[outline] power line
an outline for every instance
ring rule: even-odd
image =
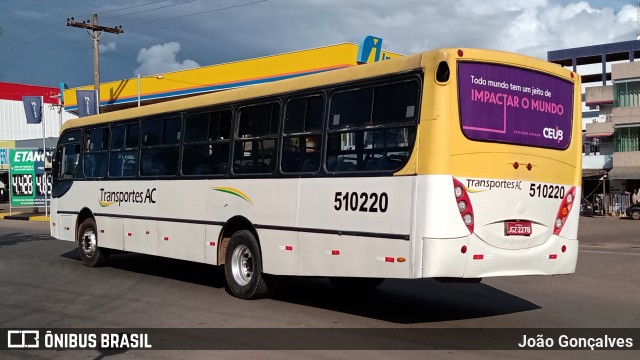
[[[27,54],[22,54],[18,57],[4,61],[0,61],[0,64],[7,64],[19,61],[29,62],[38,58],[37,56],[57,49],[67,47],[73,44],[78,43],[79,39],[62,44],[43,49]],[[127,26],[132,26],[170,20],[226,10],[239,7],[249,6],[268,1],[269,0],[261,0],[257,1],[220,8],[166,18],[162,19],[143,22],[139,22],[134,24],[127,24]],[[0,44],[0,46],[29,36],[39,32],[43,31],[60,24],[61,23],[55,23],[36,30],[32,32]],[[163,0],[159,1],[155,1],[139,5],[112,10],[102,13],[107,13],[126,10],[134,8],[163,2],[168,0]],[[8,49],[4,49],[3,53],[13,49],[41,39],[45,37],[40,37],[13,47]],[[132,14],[155,10],[155,8],[142,11],[120,15],[118,16],[132,15]],[[173,6],[181,5],[195,1],[196,0],[190,0],[183,2],[171,5]],[[46,35],[46,37],[59,33],[65,30],[66,28],[60,30]],[[165,8],[168,6],[163,6],[161,8]],[[114,18],[115,16],[107,18]]]
[[[252,2],[249,3],[241,4],[210,10],[189,14],[176,16],[162,19],[146,21],[147,22],[137,22],[134,24],[125,24],[128,26],[133,26],[151,23],[164,21],[193,16],[214,12],[235,8],[253,5],[264,2],[269,0],[260,0]]]
[[[221,8],[183,15],[157,20],[152,20],[144,22],[140,22],[133,24],[126,24],[134,26],[140,24],[146,24],[150,23],[170,20],[180,18],[194,16],[207,13],[220,11],[238,7],[253,5],[259,3],[269,1],[267,0],[258,1]],[[132,12],[114,16],[105,17],[105,19],[109,19],[143,13],[180,5],[182,5],[196,1],[197,0],[189,0],[178,3],[139,11]],[[0,43],[0,47],[4,46],[13,42],[26,38],[30,36],[44,31],[56,26],[62,25],[58,22],[56,22],[16,38]],[[51,35],[56,34],[65,30],[63,27],[61,30],[46,34],[45,36],[40,37],[24,42],[3,50],[4,52],[21,47],[45,38],[49,38]],[[168,0],[159,0],[137,5],[116,9],[100,13],[103,14],[127,10],[155,4],[167,1]]]
[[[32,32],[16,38],[11,39],[7,41],[0,43],[0,46],[3,46],[12,42],[17,41],[24,38],[34,34],[48,29],[55,26],[60,25],[62,25],[58,22],[55,23],[36,30]],[[18,46],[22,46],[22,43],[21,45]]]
[[[141,13],[154,11],[170,7],[179,6],[177,5],[182,5],[193,2],[199,0],[189,0],[178,3],[164,6],[163,6],[145,10],[142,10],[134,12],[118,15],[107,17],[105,18],[107,19],[111,19],[119,17],[127,16]]]
[[[6,61],[0,61],[2,65],[11,63],[19,61],[27,62],[38,59],[36,56],[46,52],[69,46],[80,41],[80,38],[60,45],[44,49],[40,49],[35,52],[26,54],[22,54],[14,59],[10,59]]]
[[[3,52],[7,52],[14,49],[21,47],[34,42],[42,39],[42,37],[34,39],[24,42],[9,48],[3,49]],[[47,37],[51,37],[50,36],[61,32],[65,30],[65,28],[60,29],[60,30],[53,32],[47,34]],[[44,28],[40,30],[42,30],[47,29],[45,28]],[[52,27],[53,26],[49,26],[48,28]],[[59,24],[54,24],[57,25],[61,25]],[[0,45],[4,45],[5,44],[0,44]],[[18,39],[13,39],[16,40]]]
[[[108,11],[104,11],[100,13],[101,15],[109,13],[121,11],[130,9],[135,8],[141,7],[158,3],[167,1],[169,0],[158,0],[160,1],[155,1],[143,4],[136,5],[128,7],[112,10]]]
[[[30,36],[44,31],[56,26],[63,25],[59,22],[50,24],[35,30],[29,33],[23,35],[16,38],[11,39],[4,42],[0,43],[0,47],[4,46],[16,41],[26,38]],[[137,5],[120,8],[99,13],[102,14],[111,13],[155,4],[168,1],[169,0],[159,0]],[[151,11],[168,7],[181,5],[192,2],[197,0],[190,0],[182,2],[157,8],[140,11],[129,13],[108,17],[106,17],[107,19],[130,15],[148,11]],[[15,46],[8,49],[4,49],[4,51],[12,50],[14,49],[28,44],[42,39],[56,33],[60,32],[64,30],[64,28],[61,30],[53,33],[49,33],[45,36],[36,38],[32,40],[25,42],[19,44]],[[89,16],[86,15],[78,18],[85,18]]]

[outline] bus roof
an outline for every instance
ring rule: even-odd
[[[210,93],[148,105],[121,110],[70,120],[63,124],[61,132],[67,129],[128,119],[137,119],[147,116],[173,112],[185,109],[194,109],[259,98],[280,94],[332,85],[410,71],[423,68],[426,62],[447,60],[451,55],[470,60],[498,60],[502,63],[528,67],[545,71],[559,77],[571,80],[570,76],[572,72],[562,67],[539,59],[517,54],[493,50],[462,48],[442,48],[403,57],[309,75],[262,84],[255,85]],[[580,77],[575,74],[576,80]]]
[[[134,119],[152,115],[174,112],[178,109],[185,109],[202,108],[214,105],[246,100],[325,86],[390,74],[410,71],[421,67],[421,54],[409,56],[341,69],[324,72],[300,77],[216,92],[137,107],[69,120],[63,124],[61,131],[71,128],[104,123],[126,119]]]

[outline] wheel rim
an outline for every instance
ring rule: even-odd
[[[231,260],[231,268],[234,280],[238,284],[242,286],[247,285],[250,281],[252,277],[254,271],[253,264],[253,257],[251,252],[247,246],[243,245],[239,245],[234,249]]]
[[[84,231],[81,242],[82,242],[82,250],[87,257],[91,257],[95,254],[97,246],[97,241],[95,232],[90,227]]]
[[[640,212],[638,211],[634,211],[632,214],[632,218],[635,220],[640,220]]]

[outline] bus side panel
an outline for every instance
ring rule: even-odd
[[[298,239],[298,232],[286,231],[259,229],[258,231],[263,263],[263,272],[276,275],[298,275],[298,262],[300,250]]]
[[[298,251],[296,229],[298,210],[298,201],[299,179],[295,178],[285,179],[264,179],[256,178],[250,179],[215,180],[208,182],[208,191],[211,195],[211,200],[207,205],[207,214],[213,214],[214,218],[225,222],[237,216],[242,217],[249,221],[257,231],[259,244],[261,248],[263,264],[263,271],[270,274],[293,275],[297,274],[297,257]]]
[[[131,219],[125,218],[123,227],[124,231],[124,250],[127,251],[152,255],[157,255],[156,223],[156,221],[152,220],[147,220]]]
[[[349,236],[342,236],[322,234],[309,234],[300,234],[300,258],[305,260],[299,263],[299,275],[306,276],[336,276],[359,277],[404,278],[411,278],[411,265],[409,259],[411,249],[409,241]]]
[[[161,221],[157,221],[156,225],[157,231],[157,255],[183,260],[193,261],[201,263],[205,261],[205,226],[200,224],[181,223]]]
[[[77,215],[67,214],[59,214],[59,224],[58,239],[63,240],[71,241],[75,241],[76,223]]]
[[[205,262],[205,224],[198,224],[183,220],[209,220],[205,211],[207,191],[206,182],[201,180],[159,180],[148,182],[148,187],[143,192],[149,203],[150,209],[155,208],[158,218],[156,222],[155,255],[197,262]]]
[[[122,250],[124,249],[123,230],[124,222],[122,218],[106,217],[96,217],[96,223],[100,247]]]
[[[75,181],[66,193],[61,197],[52,199],[50,216],[51,220],[50,225],[52,236],[60,240],[72,241],[76,241],[76,229],[78,216],[79,212],[82,208],[82,204],[86,204],[86,200],[89,195],[85,191],[84,182],[79,181]]]
[[[464,224],[458,208],[457,201],[454,194],[454,185],[452,175],[421,175],[416,177],[417,181],[416,204],[416,237],[420,239],[424,237],[444,239],[449,238],[460,238],[469,235],[469,230]]]
[[[469,244],[469,237],[463,237],[461,238],[422,238],[423,247],[423,251],[422,257],[424,265],[422,271],[422,277],[448,277],[461,278],[464,276],[468,258],[465,254],[461,252],[461,248]]]
[[[415,176],[387,176],[385,177],[361,177],[301,179],[300,188],[299,218],[298,222],[299,232],[300,261],[298,266],[300,275],[335,276],[362,276],[407,278],[412,277],[413,256],[410,238],[412,233],[413,221]]]
[[[297,216],[298,179],[270,179],[252,178],[254,179],[208,180],[203,184],[202,191],[196,201],[202,202],[202,194],[207,197],[205,213],[195,214],[200,219],[203,215],[210,219],[226,221],[235,216],[242,216],[257,226],[263,225],[272,226],[294,226]],[[185,216],[183,215],[176,212],[176,216]]]
[[[50,230],[50,234],[53,238],[57,239],[61,238],[59,236],[59,229],[60,231],[59,223],[60,225],[59,215],[57,212],[58,207],[57,204],[57,199],[53,198],[55,199],[51,199],[50,204],[50,224],[49,222]]]
[[[205,225],[205,251],[204,255],[206,264],[218,265],[218,248],[219,244],[218,241],[222,226],[214,225]]]
[[[417,177],[416,208],[416,227],[415,234],[417,245],[416,258],[421,270],[418,276],[427,277],[462,277],[466,264],[466,256],[461,252],[462,246],[467,245],[470,232],[463,222],[455,199],[453,178],[449,175],[421,175]]]
[[[298,226],[302,229],[317,230],[337,233],[342,232],[355,232],[380,238],[404,236],[408,237],[411,232],[412,226],[413,197],[415,176],[386,176],[382,177],[357,177],[306,179],[300,180],[300,194]]]

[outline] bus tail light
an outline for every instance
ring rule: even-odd
[[[576,187],[575,186],[570,189],[562,200],[555,219],[554,224],[554,235],[559,235],[570,213],[574,203],[576,199],[575,198]]]
[[[474,231],[474,217],[472,205],[467,191],[463,184],[457,179],[453,178],[454,192],[455,197],[457,204],[457,206],[463,221],[471,233],[475,232]]]

